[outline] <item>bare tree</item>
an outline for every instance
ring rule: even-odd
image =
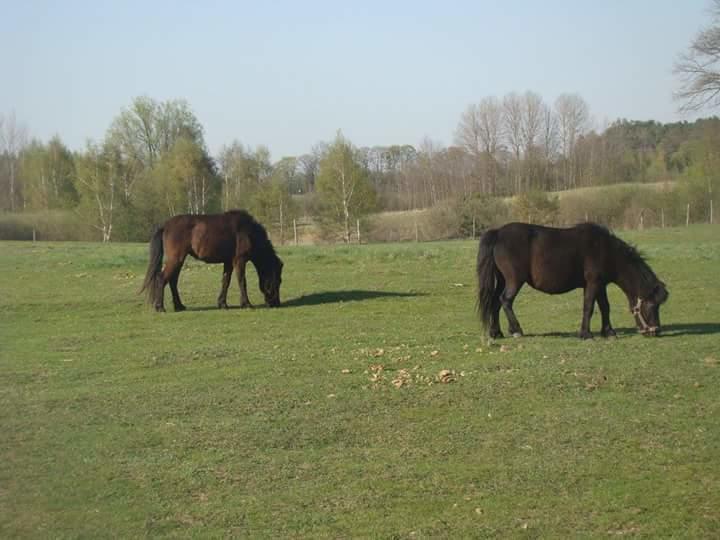
[[[506,140],[516,159],[520,159],[523,146],[522,128],[523,124],[523,109],[522,98],[517,94],[513,92],[503,97],[503,124]]]
[[[552,182],[551,178],[553,174],[553,164],[557,157],[559,143],[558,138],[558,127],[557,116],[551,107],[544,103],[542,107],[541,131],[539,141],[543,166],[543,176],[545,184],[542,189],[552,189]]]
[[[22,150],[27,145],[27,131],[24,125],[18,124],[13,111],[7,118],[0,117],[0,154],[4,154],[6,158],[8,169],[9,199],[10,211],[16,211],[17,187],[16,182],[17,178],[19,157]]]
[[[561,155],[564,161],[564,174],[565,188],[573,187],[576,183],[575,172],[575,150],[578,138],[586,132],[589,127],[590,118],[588,105],[583,98],[576,94],[562,94],[555,100],[555,111],[557,115],[559,144]]]
[[[495,97],[485,97],[476,105],[470,105],[463,114],[456,131],[455,140],[456,144],[464,149],[475,159],[482,176],[481,186],[482,190],[491,193],[495,191],[497,179],[497,153],[501,145],[503,111],[501,105]]]
[[[456,129],[455,138],[456,145],[463,148],[474,157],[478,157],[481,153],[481,130],[479,116],[478,105],[470,104],[463,113]]]
[[[503,97],[503,123],[505,138],[513,155],[515,161],[510,164],[515,171],[514,175],[515,185],[514,190],[518,193],[521,189],[522,178],[521,171],[521,160],[523,145],[523,99],[517,94],[513,92]]]
[[[529,157],[534,151],[537,145],[542,130],[543,114],[543,101],[541,96],[533,92],[527,91],[522,98],[522,110],[521,135],[524,154]]]
[[[712,24],[698,33],[692,42],[688,51],[680,56],[674,67],[674,71],[681,81],[681,89],[675,93],[675,98],[683,102],[680,110],[685,112],[698,111],[707,107],[720,107],[720,0],[712,0],[710,11],[712,18]]]

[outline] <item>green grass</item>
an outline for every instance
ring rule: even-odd
[[[720,311],[720,228],[652,230],[623,235],[639,245],[672,294],[662,313],[665,336],[652,340],[635,334],[625,299],[615,286],[609,291],[617,340],[581,341],[574,336],[580,325],[581,293],[550,297],[525,288],[515,304],[527,338],[486,343],[474,313],[474,242],[280,248],[285,267],[282,309],[214,310],[222,269],[193,262],[184,269],[179,285],[188,312],[152,314],[136,294],[145,270],[147,246],[0,242],[0,537],[373,537],[386,538],[674,536],[692,538],[720,536]],[[445,385],[435,379],[441,369],[453,370],[456,380]],[[262,303],[254,275],[249,276],[251,301]],[[237,305],[239,294],[234,280],[230,298]]]

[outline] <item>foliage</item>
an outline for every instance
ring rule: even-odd
[[[558,223],[559,211],[558,197],[537,191],[529,191],[516,196],[512,202],[512,215],[515,220],[520,221],[544,225],[555,225]]]
[[[457,200],[454,205],[454,210],[458,218],[458,237],[467,238],[474,235],[478,236],[488,229],[503,224],[508,220],[509,214],[509,209],[507,204],[503,199],[485,195],[476,195]]]
[[[341,228],[343,241],[350,242],[351,227],[357,219],[365,215],[374,209],[376,205],[376,194],[368,179],[367,171],[360,165],[358,151],[339,132],[334,142],[328,148],[319,165],[319,172],[316,184],[318,209],[324,221],[328,226]]]
[[[20,172],[19,179],[23,185],[26,202],[32,209],[43,210],[74,207],[79,199],[76,187],[74,183],[75,173],[75,164],[72,154],[64,145],[57,135],[51,139],[47,145],[34,139],[23,151],[20,158]]]
[[[259,220],[273,234],[280,244],[284,244],[292,221],[299,216],[298,205],[290,195],[287,179],[277,176],[261,185],[255,192],[251,200],[250,208],[255,218]]]
[[[72,154],[57,136],[46,143],[27,139],[25,130],[11,118],[0,117],[0,208],[36,214],[56,209],[70,209],[98,231],[97,239],[128,241],[146,240],[153,227],[174,213],[211,212],[243,207],[257,214],[278,241],[284,241],[293,217],[319,225],[324,239],[350,241],[360,220],[362,238],[451,238],[472,236],[473,220],[477,231],[510,218],[565,224],[589,218],[617,227],[642,227],[685,223],[689,203],[689,222],[710,221],[710,201],[717,197],[720,172],[720,119],[714,117],[688,122],[666,123],[619,119],[600,132],[592,131],[588,106],[580,96],[563,93],[551,106],[533,92],[507,94],[504,99],[486,97],[463,112],[456,134],[456,146],[445,147],[427,138],[418,147],[398,145],[358,148],[340,134],[332,141],[316,143],[309,154],[273,161],[267,146],[250,147],[236,141],[222,148],[215,161],[206,149],[202,125],[184,100],[161,101],[139,96],[113,120],[103,140],[90,143],[84,150]],[[387,219],[366,219],[375,210],[396,211],[427,210],[421,223],[402,223],[402,213]],[[663,191],[612,190],[610,186],[664,184]],[[542,192],[569,195],[557,210],[538,193]],[[581,192],[577,198],[575,190],[608,185],[609,192]],[[518,196],[512,214],[500,199]]]

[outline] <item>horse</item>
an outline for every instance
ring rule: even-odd
[[[536,290],[551,294],[562,294],[578,288],[584,288],[583,312],[579,337],[585,339],[592,338],[590,323],[596,301],[599,307],[602,319],[601,333],[603,337],[617,336],[610,322],[610,309],[606,289],[609,283],[615,283],[626,295],[639,332],[647,337],[660,335],[660,321],[659,308],[668,298],[668,291],[664,283],[658,279],[639,251],[616,236],[603,226],[592,223],[583,223],[570,228],[557,228],[521,223],[510,223],[499,228],[486,231],[479,242],[476,268],[478,281],[477,308],[484,326],[491,338],[503,337],[499,320],[501,306],[508,320],[510,333],[515,337],[523,336],[523,332],[513,309],[513,303],[523,284],[527,283]]]
[[[222,286],[216,303],[220,309],[228,309],[227,293],[233,269],[236,270],[241,296],[241,308],[252,308],[247,292],[245,271],[247,262],[253,262],[259,277],[259,287],[269,308],[280,306],[280,289],[283,264],[276,253],[264,227],[245,210],[233,210],[221,214],[195,215],[178,215],[171,218],[154,232],[149,245],[149,264],[141,290],[146,292],[147,301],[159,312],[164,312],[164,286],[169,283],[175,311],[182,311],[186,309],[181,301],[178,290],[179,275],[187,254],[205,263],[223,263]]]

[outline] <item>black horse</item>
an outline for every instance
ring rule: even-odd
[[[169,282],[175,311],[181,311],[186,308],[181,302],[177,287],[180,271],[187,255],[208,263],[224,263],[222,286],[217,302],[219,308],[227,308],[227,292],[233,270],[236,269],[241,295],[241,308],[252,307],[247,294],[245,270],[248,261],[253,263],[258,273],[260,289],[268,306],[275,307],[280,305],[280,289],[283,264],[276,254],[263,226],[244,210],[234,210],[214,215],[179,215],[170,219],[154,233],[150,243],[150,259],[145,279],[141,291],[146,290],[148,302],[158,311],[164,311],[164,287]],[[163,267],[163,255],[166,261]]]
[[[627,297],[639,331],[646,336],[657,336],[660,331],[659,306],[668,299],[668,291],[635,248],[621,240],[604,227],[591,223],[581,224],[571,228],[563,229],[520,223],[510,223],[499,228],[488,230],[481,239],[477,258],[478,294],[478,311],[491,337],[502,337],[499,320],[499,312],[502,305],[509,323],[509,332],[515,337],[522,336],[522,330],[513,310],[513,302],[524,283],[549,294],[559,294],[583,287],[584,301],[580,338],[591,338],[590,323],[595,301],[599,306],[602,318],[601,336],[607,337],[615,335],[609,316],[610,309],[606,289],[607,284],[616,283]]]

